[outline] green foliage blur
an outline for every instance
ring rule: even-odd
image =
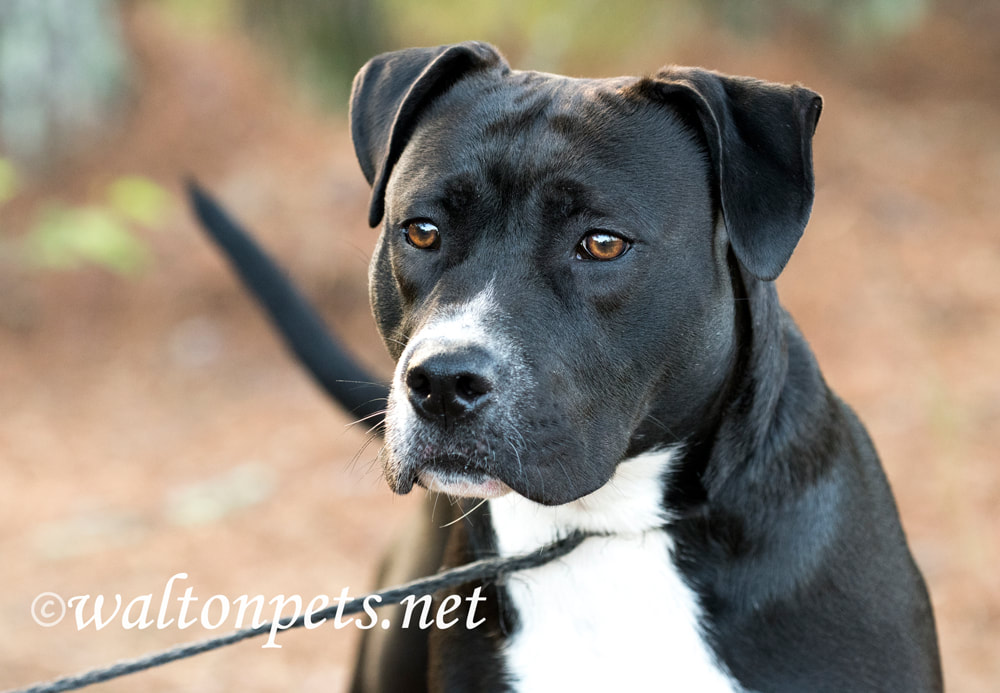
[[[19,178],[14,164],[6,158],[0,157],[0,205],[10,199],[16,194],[19,184]]]
[[[71,206],[51,201],[43,208],[31,230],[23,239],[22,258],[29,267],[54,270],[79,268],[88,265],[95,265],[119,275],[137,275],[149,266],[152,260],[151,252],[139,234],[140,229],[157,227],[164,220],[169,204],[169,194],[156,183],[140,176],[125,176],[114,180],[108,187],[104,201],[88,205]]]
[[[51,202],[42,212],[35,226],[25,239],[25,259],[30,266],[43,269],[73,269],[88,265],[96,265],[121,275],[137,274],[148,265],[150,259],[146,245],[135,236],[124,221],[109,208],[97,206],[69,207]]]
[[[97,266],[118,275],[133,276],[140,273],[152,263],[152,255],[147,244],[141,237],[141,230],[158,228],[165,219],[171,202],[169,193],[151,180],[138,176],[122,176],[110,182],[103,200],[84,205],[70,205],[50,199],[43,204],[26,234],[17,239],[3,239],[0,257],[25,269],[46,270],[74,269],[86,266]],[[0,207],[18,193],[18,174],[15,165],[7,158],[0,158]]]

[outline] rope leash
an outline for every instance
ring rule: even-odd
[[[369,605],[375,608],[396,603],[411,595],[420,598],[448,588],[475,581],[501,581],[506,575],[541,566],[566,555],[580,544],[588,535],[576,533],[534,552],[507,558],[494,557],[476,561],[398,586],[353,599],[341,605],[278,621],[280,629],[285,630],[302,627],[308,618],[314,622],[334,617],[339,612],[343,615],[356,614],[362,610],[366,599],[380,597],[381,601]],[[106,667],[24,688],[7,690],[3,693],[54,693],[75,690],[149,669],[224,647],[270,632],[273,621],[257,626],[236,631],[230,634],[179,646],[134,659],[124,660]]]

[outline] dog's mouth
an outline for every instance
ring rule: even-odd
[[[468,457],[450,454],[431,457],[413,465],[404,465],[405,471],[398,468],[396,474],[387,474],[387,478],[394,491],[399,494],[407,494],[415,484],[429,491],[443,493],[453,497],[474,498],[496,498],[511,492],[511,487]]]
[[[431,468],[419,470],[416,476],[416,482],[427,490],[442,493],[454,497],[474,498],[481,499],[497,498],[510,493],[512,489],[503,482],[482,472],[462,472],[444,471]]]

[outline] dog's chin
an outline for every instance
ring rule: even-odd
[[[483,499],[496,498],[506,495],[513,490],[508,484],[483,470],[467,468],[466,464],[457,469],[441,465],[439,461],[421,463],[413,465],[398,465],[387,461],[385,465],[385,476],[389,486],[395,494],[406,495],[411,491],[414,485],[418,485],[429,491],[446,494],[453,497]]]
[[[509,493],[513,490],[500,480],[481,473],[447,472],[429,469],[418,471],[416,479],[417,484],[429,491],[445,494],[454,497],[481,499],[498,498]]]

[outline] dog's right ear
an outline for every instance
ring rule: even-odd
[[[477,42],[467,42],[455,45],[401,50],[380,55],[372,59],[362,68],[354,79],[350,104],[351,131],[356,153],[364,175],[373,188],[369,211],[369,224],[373,227],[379,224],[384,213],[384,198],[389,176],[411,134],[422,109],[470,72],[498,66],[505,72],[508,68],[502,56],[490,45]]]

